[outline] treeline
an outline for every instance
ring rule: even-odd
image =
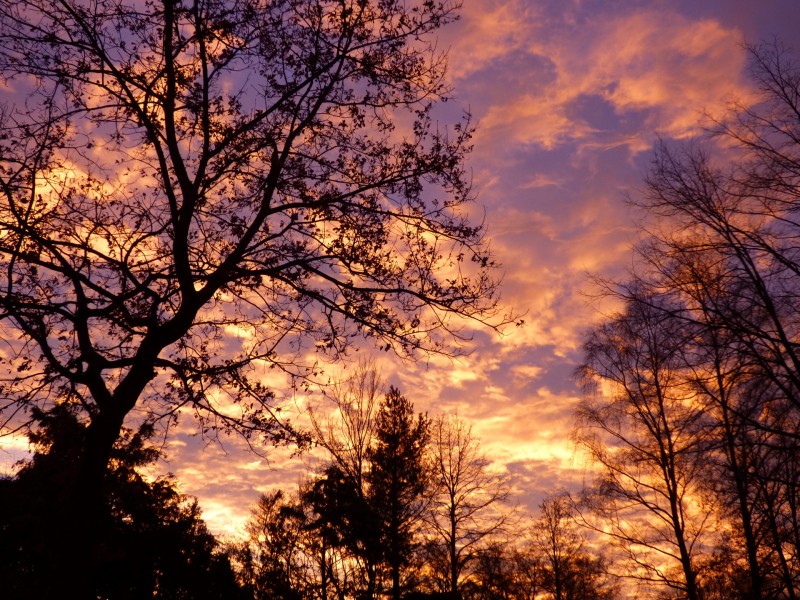
[[[152,430],[126,431],[115,450],[105,488],[98,540],[99,553],[90,557],[85,572],[74,573],[70,556],[83,534],[63,500],[80,460],[86,428],[68,402],[34,416],[40,425],[30,437],[36,451],[15,476],[0,480],[0,576],[4,598],[58,597],[63,589],[74,589],[76,578],[90,578],[80,586],[103,598],[201,598],[269,600],[421,599],[528,600],[590,600],[616,597],[617,584],[608,574],[608,561],[593,550],[578,527],[572,505],[565,497],[553,496],[542,503],[538,520],[518,513],[509,502],[510,487],[507,478],[491,468],[469,426],[457,417],[416,415],[411,401],[394,387],[385,393],[375,369],[363,367],[329,394],[334,406],[328,415],[312,414],[311,436],[325,456],[296,490],[263,494],[254,507],[241,541],[221,543],[206,528],[196,501],[181,494],[170,476],[152,480],[141,474],[160,454],[150,441]]]
[[[292,495],[282,491],[262,495],[247,525],[247,540],[233,547],[231,556],[241,582],[259,599],[371,599],[375,598],[508,599],[588,600],[614,597],[616,587],[608,574],[605,560],[591,552],[575,522],[569,501],[557,496],[543,502],[541,518],[533,522],[515,513],[506,501],[509,494],[508,480],[491,469],[469,427],[457,417],[415,415],[412,402],[393,387],[383,396],[375,370],[363,368],[331,395],[336,407],[329,419],[314,415],[314,438],[328,457]]]
[[[646,194],[634,203],[644,210],[643,240],[635,273],[624,283],[606,283],[606,290],[620,301],[623,308],[591,333],[585,344],[586,361],[579,373],[589,392],[581,407],[578,438],[599,465],[600,476],[584,494],[581,505],[586,524],[608,535],[626,561],[619,564],[650,593],[692,600],[798,598],[800,582],[800,201],[800,68],[787,49],[776,43],[749,49],[761,101],[750,107],[736,107],[734,117],[713,124],[708,140],[686,147],[661,144],[646,183]]]

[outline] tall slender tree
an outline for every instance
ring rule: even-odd
[[[478,441],[473,437],[470,426],[456,416],[439,416],[432,421],[430,452],[431,466],[430,483],[434,491],[427,518],[433,538],[429,543],[444,556],[446,591],[458,592],[464,576],[480,550],[480,545],[501,534],[510,514],[510,509],[502,505],[509,495],[508,481],[501,474],[491,470],[489,461],[480,450]]]
[[[646,297],[630,301],[618,318],[601,326],[590,335],[585,346],[587,360],[579,372],[590,393],[578,409],[580,424],[576,437],[601,469],[597,481],[587,492],[584,502],[602,519],[598,529],[607,532],[631,558],[632,575],[649,585],[660,583],[681,591],[691,600],[699,600],[697,555],[713,521],[711,509],[693,500],[700,492],[704,464],[701,448],[705,414],[693,391],[684,384],[682,351],[691,334],[672,314],[665,305],[657,306],[657,298]],[[664,565],[664,561],[673,561],[681,576],[676,577]]]
[[[348,378],[333,383],[325,395],[333,404],[333,413],[327,417],[322,414],[322,409],[310,409],[314,441],[328,452],[330,461],[321,478],[313,485],[316,491],[312,494],[318,513],[322,516],[326,511],[325,503],[333,502],[346,512],[350,510],[348,531],[341,540],[357,560],[365,596],[371,599],[375,595],[382,556],[375,514],[368,501],[369,488],[367,478],[369,467],[369,452],[374,442],[378,407],[384,392],[384,383],[374,363],[362,361]],[[321,497],[316,492],[323,492]]]
[[[686,546],[699,560],[682,561],[684,574],[693,561],[698,593],[716,593],[728,583],[745,598],[796,597],[800,575],[796,511],[797,456],[800,408],[800,321],[796,307],[800,298],[800,224],[797,219],[797,200],[800,195],[800,104],[798,63],[779,41],[749,49],[761,101],[751,106],[735,106],[732,115],[716,124],[710,137],[689,147],[662,143],[658,148],[643,196],[634,202],[646,211],[644,237],[632,281],[609,287],[626,309],[591,334],[586,355],[602,391],[623,390],[634,413],[615,412],[601,402],[582,413],[611,437],[595,437],[595,456],[612,469],[606,491],[617,492],[620,463],[606,459],[621,456],[619,440],[631,439],[630,417],[643,425],[648,422],[637,403],[628,390],[640,386],[642,371],[650,373],[650,398],[663,398],[673,417],[642,429],[651,439],[680,435],[667,445],[675,458],[676,490],[683,489],[684,507],[704,507],[719,525],[720,535],[705,557],[697,544]],[[687,428],[674,400],[682,397],[686,408],[703,414],[698,427]],[[639,444],[638,450],[649,450],[636,465],[663,463],[670,455]],[[690,459],[694,454],[704,467],[704,477],[698,480]],[[669,328],[642,327],[642,315]],[[721,137],[726,147],[718,158],[714,143]],[[627,499],[640,504],[653,489]],[[649,337],[655,341],[643,355],[641,340]],[[709,573],[702,565],[726,565],[717,573]],[[680,523],[680,512],[673,512],[670,524]],[[630,359],[642,355],[651,363]]]
[[[424,516],[426,505],[425,492],[429,475],[426,468],[425,453],[429,438],[429,420],[422,413],[415,417],[412,403],[395,388],[391,387],[380,406],[376,420],[375,443],[369,453],[371,466],[368,475],[369,487],[369,501],[381,520],[381,536],[391,581],[391,597],[396,600],[401,598],[403,568],[410,564],[415,546],[415,536]]]

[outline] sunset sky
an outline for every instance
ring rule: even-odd
[[[457,413],[473,425],[473,432],[497,468],[511,473],[516,500],[531,514],[547,492],[579,488],[586,468],[570,441],[573,409],[580,393],[571,376],[580,358],[581,334],[599,318],[599,306],[592,303],[588,274],[620,275],[631,262],[630,245],[636,233],[624,197],[637,194],[656,139],[687,139],[700,132],[705,114],[720,114],[733,99],[746,103],[754,98],[742,44],[779,38],[800,52],[800,0],[464,0],[461,20],[440,32],[439,48],[449,48],[450,78],[456,96],[447,111],[471,110],[478,127],[470,163],[477,200],[473,208],[475,221],[485,220],[495,254],[503,266],[502,305],[525,314],[525,327],[509,327],[505,336],[476,329],[470,357],[453,361],[437,357],[410,364],[383,352],[376,358],[386,379],[428,414]],[[165,471],[174,472],[184,492],[197,496],[213,532],[236,535],[259,493],[281,487],[292,491],[314,460],[312,456],[291,457],[289,450],[265,448],[269,462],[253,454],[236,438],[223,439],[221,444],[204,444],[188,423],[167,439]],[[0,463],[5,470],[24,453],[24,447],[6,444]],[[297,397],[297,409],[318,398]]]

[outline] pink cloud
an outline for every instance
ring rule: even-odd
[[[716,110],[728,96],[749,97],[744,55],[739,46],[743,24],[727,13],[724,20],[713,15],[727,11],[725,2],[709,3],[702,18],[691,17],[676,3],[631,2],[613,4],[519,0],[475,0],[465,2],[462,21],[445,30],[439,46],[450,47],[451,80],[457,93],[456,108],[470,107],[480,124],[470,165],[479,199],[474,211],[479,217],[484,208],[493,246],[506,272],[503,293],[505,305],[527,311],[525,328],[510,328],[505,338],[473,328],[476,340],[472,356],[455,362],[434,357],[408,364],[382,352],[376,358],[388,379],[412,399],[418,411],[457,413],[469,421],[498,468],[512,473],[519,499],[532,510],[547,490],[580,484],[581,460],[571,458],[570,417],[579,393],[570,376],[578,360],[582,333],[600,315],[583,294],[591,290],[586,271],[607,273],[624,268],[633,236],[632,219],[623,202],[626,191],[636,192],[656,132],[680,139],[698,131],[703,110]],[[241,440],[223,440],[224,447],[205,445],[186,428],[173,437],[169,449],[173,459],[163,468],[175,471],[185,491],[198,495],[214,530],[235,533],[260,491],[279,487],[293,489],[308,468],[320,463],[316,457],[293,458],[289,449],[265,449],[270,463],[255,460]],[[299,413],[304,402],[320,400],[302,398],[289,408]]]

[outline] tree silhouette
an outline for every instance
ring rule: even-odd
[[[370,600],[376,597],[382,578],[381,568],[385,558],[382,535],[383,524],[376,507],[358,486],[356,480],[336,464],[331,464],[317,477],[303,494],[303,501],[307,503],[313,516],[310,525],[324,548],[340,552],[336,562],[344,563],[344,572],[339,582],[340,589],[346,589],[353,595]],[[324,580],[321,585],[324,594],[328,592]],[[322,567],[323,580],[327,578],[326,568]]]
[[[377,412],[381,399],[385,394],[385,386],[380,374],[373,363],[361,360],[351,376],[341,381],[334,382],[326,391],[326,397],[332,401],[335,408],[334,416],[323,419],[313,407],[310,412],[314,442],[326,450],[330,457],[332,463],[352,480],[356,491],[361,497],[365,497],[367,488],[366,475],[369,469],[369,450],[374,441]]]
[[[608,534],[631,558],[631,575],[647,584],[662,583],[694,600],[699,598],[697,578],[697,556],[713,522],[711,507],[691,500],[701,492],[705,461],[701,452],[705,415],[693,389],[685,386],[683,352],[692,332],[670,316],[677,308],[646,296],[639,302],[631,301],[617,317],[599,327],[589,335],[584,347],[586,360],[579,372],[589,393],[578,409],[579,426],[575,436],[599,467],[595,482],[584,493],[584,503],[601,518],[598,530]],[[605,393],[592,394],[601,386],[605,386]]]
[[[158,458],[158,451],[147,444],[147,431],[135,433],[126,430],[113,450],[103,511],[100,516],[98,569],[87,584],[91,596],[118,599],[138,597],[179,598],[245,598],[244,593],[237,585],[228,559],[202,521],[197,502],[180,494],[171,478],[163,477],[150,482],[138,471]],[[0,573],[3,595],[12,598],[62,597],[66,585],[75,578],[69,571],[75,565],[68,555],[80,548],[70,504],[64,502],[62,479],[69,479],[79,467],[86,427],[79,422],[72,407],[60,404],[49,411],[35,415],[40,427],[31,435],[37,451],[15,477],[0,481]]]
[[[299,600],[308,596],[305,579],[304,534],[307,528],[306,515],[299,503],[285,497],[281,490],[270,494],[261,494],[246,526],[247,539],[245,543],[238,545],[233,553],[235,561],[238,565],[238,576],[252,593],[255,600]]]
[[[593,497],[597,507],[612,505],[615,497],[626,507],[650,505],[650,512],[659,512],[679,556],[688,596],[700,597],[724,594],[726,585],[744,598],[796,598],[800,573],[800,532],[798,516],[798,464],[800,400],[800,320],[796,309],[800,296],[800,225],[797,219],[800,154],[800,68],[791,53],[778,42],[749,48],[753,76],[760,92],[759,103],[734,106],[732,114],[712,126],[711,135],[691,145],[659,144],[642,196],[633,202],[645,211],[635,272],[627,282],[606,285],[624,309],[588,336],[586,374],[599,385],[580,411],[586,425],[591,423],[598,435],[583,438],[608,475]],[[607,512],[606,530],[627,524]],[[654,521],[649,519],[643,528],[630,529],[638,542]],[[641,476],[648,472],[658,475],[657,483]],[[654,492],[664,500],[653,504]]]
[[[509,492],[507,479],[489,469],[490,462],[480,451],[478,440],[473,437],[470,427],[461,418],[440,416],[432,421],[431,428],[430,458],[431,464],[431,486],[434,492],[427,516],[427,527],[432,536],[428,546],[430,555],[441,557],[442,571],[439,575],[446,581],[445,591],[457,592],[464,577],[479,551],[481,544],[502,533],[509,515],[509,510],[502,510],[501,504],[507,499]]]
[[[358,598],[369,600],[384,596],[400,597],[401,593],[412,592],[421,574],[415,570],[419,562],[418,549],[428,500],[426,493],[431,482],[426,460],[430,424],[424,415],[414,415],[413,404],[394,387],[374,406],[377,379],[374,369],[360,368],[335,402],[340,422],[322,421],[316,415],[317,433],[332,459],[300,489],[297,501],[287,501],[281,493],[261,497],[248,528],[248,539],[236,554],[243,580],[265,598],[271,593],[290,597],[290,592],[323,597]],[[338,440],[332,432],[346,432]],[[364,384],[360,391],[353,388]]]
[[[314,441],[327,451],[331,462],[306,494],[320,518],[320,526],[338,532],[338,543],[334,541],[333,546],[345,547],[357,560],[363,594],[368,598],[374,597],[378,586],[379,568],[383,560],[378,515],[369,501],[368,473],[370,466],[369,454],[375,440],[376,416],[384,390],[384,383],[374,363],[361,361],[351,376],[330,386],[325,395],[334,403],[335,410],[332,416],[324,418],[312,409],[311,416]]]
[[[157,424],[193,414],[208,435],[225,429],[282,440],[293,433],[276,418],[275,392],[262,382],[269,368],[303,379],[315,372],[308,350],[335,360],[358,335],[400,352],[457,352],[461,334],[453,314],[483,320],[495,313],[493,266],[481,229],[468,223],[462,206],[470,200],[470,186],[462,165],[472,131],[467,117],[445,128],[430,113],[447,95],[444,57],[435,50],[434,31],[454,18],[455,5],[446,0],[411,4],[365,0],[192,0],[144,2],[107,0],[7,0],[0,5],[0,77],[22,99],[0,108],[0,319],[8,345],[1,378],[4,417],[24,426],[26,408],[74,401],[89,424],[71,502],[86,531],[91,532],[112,450],[126,420]]]
[[[532,552],[539,558],[542,569],[542,587],[553,600],[598,600],[614,598],[616,593],[615,586],[608,580],[605,561],[600,557],[591,554],[574,518],[574,510],[566,497],[554,496],[543,501],[540,506],[541,516],[533,525]]]
[[[392,386],[381,404],[376,419],[375,442],[369,453],[371,467],[368,473],[369,489],[369,502],[380,519],[381,527],[381,540],[391,579],[391,598],[399,600],[401,593],[401,576],[403,568],[410,563],[413,554],[416,531],[421,523],[426,505],[423,494],[428,482],[424,457],[429,438],[429,420],[421,414],[414,418],[413,404]]]

